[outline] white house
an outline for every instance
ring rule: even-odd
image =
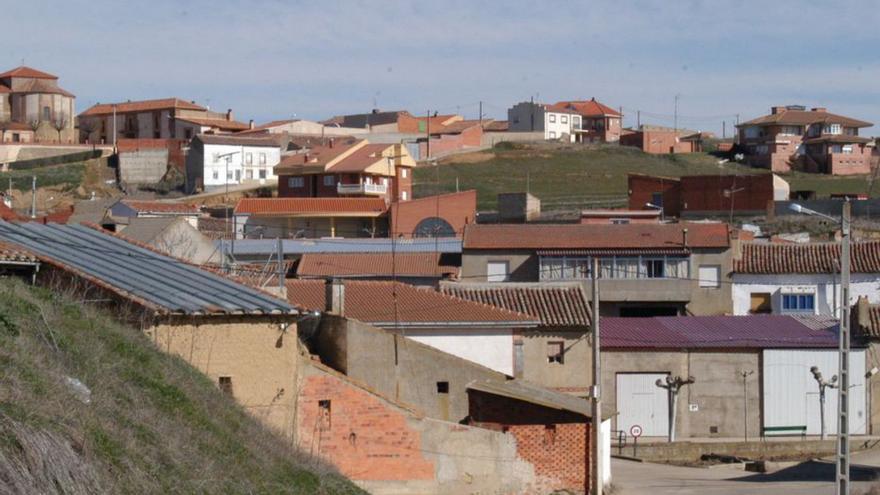
[[[732,284],[733,314],[738,315],[761,313],[784,314],[804,314],[838,316],[841,303],[839,265],[840,247],[839,243],[784,244],[747,242],[742,244],[740,255],[734,259],[731,277]],[[855,304],[860,296],[865,296],[871,304],[880,302],[880,241],[852,243],[850,305]]]
[[[508,109],[509,132],[525,132],[544,131],[544,140],[564,140],[568,142],[619,142],[622,120],[622,114],[593,98],[588,100],[561,101],[551,105],[531,102],[521,102]]]
[[[273,184],[277,182],[277,177],[274,172],[274,167],[280,162],[281,152],[281,145],[277,137],[246,137],[226,135],[214,135],[202,134],[193,139],[186,163],[186,192],[191,193],[197,190],[209,190],[228,185],[255,184]]]

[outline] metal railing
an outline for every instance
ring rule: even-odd
[[[380,184],[370,184],[366,183],[362,184],[347,184],[337,183],[337,193],[341,195],[350,194],[373,194],[382,195],[386,194],[388,185]]]

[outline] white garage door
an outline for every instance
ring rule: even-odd
[[[621,373],[616,375],[616,391],[618,415],[617,420],[617,429],[629,433],[631,426],[636,424],[642,427],[643,431],[642,436],[666,436],[668,432],[668,400],[666,390],[655,385],[658,379],[665,381],[667,373]]]
[[[806,426],[808,435],[820,435],[820,422],[818,386],[810,371],[811,366],[818,366],[825,379],[829,380],[838,372],[838,358],[836,350],[765,350],[763,354],[763,377],[764,427],[787,427]],[[866,434],[865,354],[863,350],[853,350],[850,355],[850,432],[854,434]],[[836,432],[837,424],[837,389],[828,388],[826,392],[825,417],[826,432],[832,434]]]

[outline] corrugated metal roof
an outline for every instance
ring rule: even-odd
[[[337,238],[330,239],[309,239],[305,240],[287,239],[282,239],[282,248],[285,254],[324,253],[375,253],[394,252],[398,253],[421,252],[461,253],[462,240],[454,238],[419,238],[401,239],[379,238],[359,238],[355,239]],[[277,239],[244,239],[235,241],[235,255],[274,255],[277,251]],[[214,243],[220,246],[220,240]]]
[[[96,229],[80,225],[37,224],[33,223],[15,224],[0,221],[0,240],[19,246],[34,254],[43,261],[86,278],[120,295],[162,314],[296,314],[296,309],[285,302],[229,279],[200,269],[175,259],[136,245]]]
[[[608,317],[601,320],[601,348],[656,349],[730,348],[766,349],[771,348],[837,348],[837,321],[829,320],[824,324],[815,319],[803,321],[797,317],[782,315],[750,315],[746,316],[696,316],[629,318]]]
[[[445,283],[440,286],[441,292],[457,297],[530,315],[539,319],[542,326],[588,326],[592,323],[589,303],[580,285],[576,283],[563,285],[506,283],[502,284]]]

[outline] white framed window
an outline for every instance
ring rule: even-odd
[[[384,186],[388,186],[389,184],[389,179],[386,177],[382,179],[382,183]]]
[[[302,177],[292,177],[288,178],[288,187],[293,188],[302,188],[304,185],[304,178]]]
[[[249,165],[251,165],[253,162],[253,157],[252,153],[249,152],[245,154],[245,163]]]
[[[216,180],[219,179],[219,171],[217,170],[213,170],[212,173],[212,178]]]
[[[568,116],[566,115],[561,115],[560,119],[560,123],[565,124],[569,123],[568,122]]]
[[[549,122],[551,123],[555,123],[556,121],[556,115],[554,114],[549,114]]]
[[[233,170],[232,172],[231,170],[226,172],[226,176],[227,180],[231,180],[233,176]]]
[[[806,313],[811,314],[815,312],[815,294],[811,293],[805,293],[797,294],[794,293],[790,294],[782,294],[782,313]]]
[[[556,132],[554,131],[549,131],[549,138],[551,139],[555,139],[556,137]]]
[[[842,128],[841,124],[825,124],[823,128],[823,134],[828,134],[837,135],[842,134]]]
[[[401,194],[401,200],[403,201],[407,201],[408,199],[408,192],[406,191],[402,191]]]
[[[853,147],[851,144],[847,144],[842,146],[841,151],[842,154],[852,154],[853,152]]]
[[[699,287],[706,288],[716,288],[720,287],[720,265],[699,265],[698,271]]]
[[[505,282],[509,280],[509,261],[490,261],[487,262],[487,282]]]
[[[253,179],[253,171],[252,169],[248,169],[246,170],[245,171],[245,179],[249,180]]]
[[[262,179],[266,179],[267,177],[267,170],[265,169],[260,169],[259,172],[259,178]]]
[[[267,163],[266,153],[260,153],[259,158],[259,164],[264,165]]]
[[[331,175],[326,175],[324,176],[323,177],[323,182],[324,186],[333,186],[336,184],[335,180],[335,176]]]
[[[406,168],[402,168],[401,171],[401,178],[407,178],[408,174],[408,169]]]

